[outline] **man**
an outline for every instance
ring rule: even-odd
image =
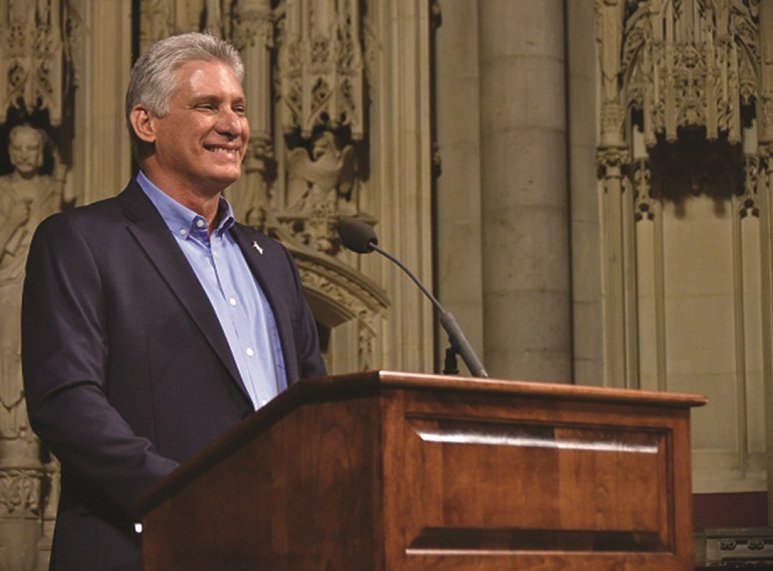
[[[314,319],[302,294],[298,273],[287,251],[277,243],[233,221],[231,208],[221,192],[238,178],[249,135],[241,80],[243,67],[235,48],[211,36],[195,33],[172,37],[155,44],[134,66],[127,96],[127,119],[141,171],[118,197],[54,216],[40,225],[30,249],[23,304],[23,363],[27,401],[32,426],[62,463],[62,490],[52,554],[52,568],[68,570],[139,569],[139,550],[130,509],[133,499],[219,435],[299,378],[326,374],[319,350]]]

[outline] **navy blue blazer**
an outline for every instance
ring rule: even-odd
[[[28,258],[22,313],[22,354],[25,391],[31,426],[62,464],[61,496],[52,555],[52,568],[70,570],[139,569],[138,538],[132,533],[131,500],[254,410],[221,328],[202,287],[161,216],[134,181],[119,196],[54,215],[38,226]],[[315,321],[302,292],[298,272],[286,248],[245,225],[237,225],[231,230],[274,312],[285,361],[288,385],[300,378],[325,375]],[[251,245],[256,241],[263,253]]]

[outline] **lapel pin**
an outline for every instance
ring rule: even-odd
[[[256,241],[253,241],[252,243],[252,247],[260,254],[262,255],[263,254],[263,250]]]

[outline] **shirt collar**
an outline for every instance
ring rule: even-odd
[[[202,235],[207,238],[207,223],[205,218],[173,199],[152,182],[143,172],[139,171],[136,178],[137,183],[159,212],[169,229],[177,236],[187,237],[191,235],[196,236]],[[232,207],[225,197],[221,195],[218,208],[218,224],[215,232],[219,235],[228,230],[234,225],[235,221]]]

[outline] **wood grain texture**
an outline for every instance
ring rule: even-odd
[[[305,381],[296,385],[139,499],[137,508],[144,511],[143,551],[145,570],[209,569],[336,570],[390,571],[428,569],[468,571],[508,569],[561,570],[686,570],[692,568],[689,409],[705,402],[703,397],[592,388],[378,372]]]

